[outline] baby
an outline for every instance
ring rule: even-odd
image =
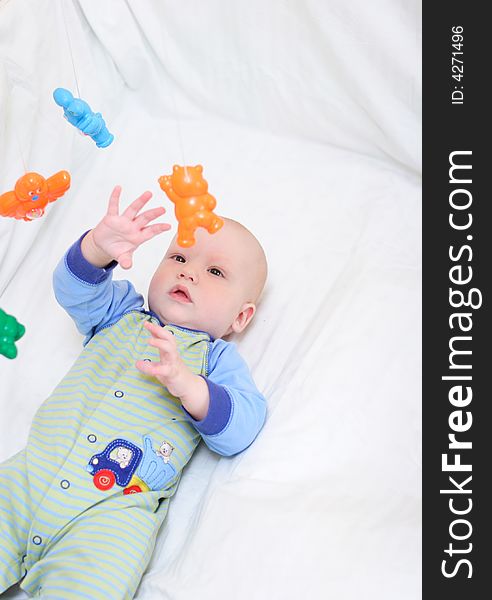
[[[26,448],[0,466],[3,493],[0,497],[0,593],[24,577],[20,587],[34,596],[49,599],[132,599],[151,556],[157,534],[183,470],[201,439],[214,451],[227,457],[242,451],[254,441],[265,420],[266,406],[235,346],[221,338],[244,330],[252,319],[268,272],[264,252],[255,237],[240,224],[229,219],[214,236],[198,229],[194,247],[183,249],[173,239],[149,286],[149,311],[143,308],[144,300],[128,281],[112,281],[112,271],[118,262],[123,269],[131,268],[133,253],[142,243],[171,228],[167,223],[151,223],[166,211],[162,207],[140,212],[152,195],[146,192],[119,215],[120,187],[112,192],[106,215],[97,226],[72,245],[54,272],[55,295],[86,337],[82,354],[35,416]]]

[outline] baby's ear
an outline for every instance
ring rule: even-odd
[[[179,170],[179,166],[178,165],[174,165],[173,167],[173,171],[176,172]]]
[[[231,327],[233,332],[238,333],[242,332],[247,326],[250,322],[253,317],[256,310],[255,304],[251,303],[247,303],[243,305],[243,306],[234,321]]]

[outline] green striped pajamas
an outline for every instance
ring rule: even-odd
[[[200,440],[200,435],[186,418],[179,401],[154,379],[145,376],[136,369],[135,362],[138,358],[158,360],[158,351],[147,344],[149,334],[142,324],[155,318],[134,310],[93,337],[69,372],[38,411],[33,422],[26,449],[0,465],[2,488],[0,495],[0,593],[25,575],[21,587],[32,595],[52,600],[132,598],[151,556],[159,527],[166,515],[169,499],[176,490],[180,475]],[[166,325],[175,335],[181,358],[194,373],[207,375],[210,337],[206,334]]]

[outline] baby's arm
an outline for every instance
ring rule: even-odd
[[[54,294],[59,304],[65,309],[75,322],[79,331],[86,336],[85,344],[99,330],[106,325],[116,321],[123,314],[131,310],[141,308],[144,303],[143,296],[137,293],[130,282],[125,280],[112,282],[112,272],[117,263],[113,262],[105,268],[99,268],[94,266],[85,259],[81,250],[82,237],[72,245],[56,267],[53,276]]]
[[[193,374],[184,363],[178,353],[173,334],[161,327],[146,322],[146,327],[151,333],[150,345],[158,348],[160,353],[160,362],[137,361],[136,365],[142,372],[155,377],[174,395],[180,399],[187,416],[202,437],[209,448],[222,455],[227,456],[239,453],[252,443],[263,426],[266,415],[266,401],[256,387],[246,364],[232,344],[221,340],[214,342],[209,358],[210,371],[208,377],[203,377]]]
[[[147,211],[139,215],[138,212],[151,196],[150,192],[144,194],[131,204],[122,215],[118,215],[118,204],[121,188],[115,188],[109,202],[108,211],[102,220],[93,230],[86,234],[71,247],[55,269],[53,280],[56,298],[74,320],[80,332],[87,336],[86,342],[100,329],[130,310],[143,307],[143,298],[128,281],[112,281],[112,271],[116,265],[115,259],[121,259],[127,267],[131,266],[133,252],[144,241],[170,228],[167,224],[146,225],[165,211],[160,208]]]
[[[207,416],[201,421],[190,419],[209,448],[222,455],[229,456],[239,453],[248,447],[254,440],[264,425],[266,414],[266,400],[256,387],[246,363],[237,350],[235,344],[218,339],[214,342],[209,358],[209,375],[205,380],[209,389],[210,402]]]

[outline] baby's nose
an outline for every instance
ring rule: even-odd
[[[184,270],[180,272],[179,277],[179,278],[191,281],[191,282],[195,283],[197,278],[196,279],[196,274],[191,271],[184,271]]]

